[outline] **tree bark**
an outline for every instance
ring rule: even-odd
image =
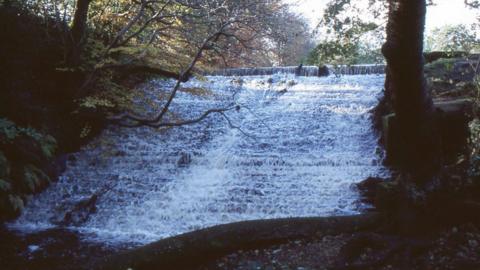
[[[387,94],[391,99],[394,109],[398,126],[399,142],[401,151],[399,163],[403,170],[414,175],[414,182],[421,183],[429,181],[439,165],[439,140],[435,133],[434,109],[431,96],[426,87],[424,72],[423,44],[425,24],[426,0],[390,0],[389,17],[387,27],[387,40],[382,49],[384,55],[387,61],[387,76],[385,86]]]
[[[69,47],[69,51],[67,55],[67,65],[70,67],[76,67],[80,64],[81,56],[84,47],[85,41],[88,16],[89,6],[92,0],[77,0],[76,5],[71,31],[71,43]]]

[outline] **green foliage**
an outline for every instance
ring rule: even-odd
[[[471,176],[479,180],[480,180],[480,120],[477,118],[469,124],[470,134],[469,144],[470,150],[470,168],[469,172],[470,176]]]
[[[17,135],[17,131],[16,127],[14,123],[6,119],[2,118],[0,118],[0,143],[7,143],[12,141]]]
[[[28,165],[24,167],[23,182],[25,190],[28,193],[33,193],[37,192],[48,183],[50,182],[50,180],[48,176],[42,171],[36,167],[32,165]]]
[[[36,140],[40,140],[42,139],[42,135],[35,130],[31,128],[25,128],[16,126],[13,122],[9,120],[4,118],[0,118],[0,143],[6,144],[7,143],[12,143],[15,139],[17,137],[21,135],[25,135],[32,138]]]
[[[311,52],[307,60],[307,63],[312,65],[333,64],[355,64],[358,53],[358,45],[354,44],[340,44],[334,41],[329,42],[321,43]]]
[[[10,165],[7,159],[3,153],[4,152],[0,152],[0,178],[4,178],[4,179],[9,177],[10,173]]]
[[[102,107],[107,108],[112,108],[115,106],[114,105],[110,100],[99,98],[93,96],[89,96],[81,100],[81,104],[80,105],[81,107],[90,108],[98,108]]]
[[[10,183],[4,180],[0,179],[0,193],[4,193],[4,194],[11,191],[12,188]]]
[[[464,25],[461,24],[457,25],[450,25],[439,28],[434,29],[429,35],[428,33],[425,43],[425,51],[443,51],[450,52],[461,51],[470,52],[479,51],[480,47],[480,38],[478,35],[478,25],[474,24],[470,25]]]
[[[55,138],[50,135],[46,135],[41,138],[40,143],[41,148],[44,155],[46,157],[49,159],[55,158],[53,157],[55,156],[57,149],[57,142]]]
[[[384,26],[386,19],[387,8],[385,1],[367,0],[356,1],[346,0],[331,0],[328,4],[321,22],[320,23],[317,30],[321,35],[322,40],[318,46],[311,52],[308,58],[308,64],[361,64],[380,63],[384,61],[380,51],[381,46],[384,41]]]
[[[39,143],[43,154],[47,158],[53,158],[57,149],[57,143],[54,137],[47,135],[42,134],[36,130],[32,128],[28,127],[20,127],[16,125],[11,121],[4,118],[0,118],[0,144],[9,144],[13,143],[16,138],[20,136],[25,136],[29,137]]]
[[[426,65],[425,66],[425,73],[426,73],[428,77],[435,78],[443,78],[447,76],[453,69],[455,64],[458,60],[459,59],[452,59],[442,58]]]

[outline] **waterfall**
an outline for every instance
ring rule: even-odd
[[[32,198],[20,218],[7,226],[12,229],[27,233],[53,228],[65,228],[94,243],[134,246],[210,226],[244,220],[288,217],[346,215],[357,213],[362,209],[358,194],[351,186],[371,176],[383,177],[388,175],[388,170],[382,164],[381,151],[377,144],[378,139],[372,129],[369,113],[376,104],[384,83],[384,75],[365,75],[316,77],[316,67],[304,67],[302,73],[311,77],[283,74],[238,77],[208,76],[200,80],[194,79],[183,85],[171,106],[170,122],[182,119],[194,119],[209,109],[226,107],[233,101],[241,105],[241,109],[227,112],[230,123],[221,115],[212,115],[198,124],[171,129],[157,130],[146,128],[124,129],[111,125],[95,140],[69,158],[65,173],[43,193]],[[162,103],[157,98],[170,92],[176,81],[153,80],[147,85],[138,104],[153,114]],[[95,209],[74,222],[65,223],[65,217],[74,211],[80,203],[91,200],[92,194],[99,194],[95,201]],[[276,68],[240,69],[229,74],[293,73],[296,67]],[[191,89],[208,89],[198,95]],[[153,105],[142,98],[158,102]],[[358,74],[369,69],[358,68]],[[341,72],[354,72],[346,68]]]
[[[384,74],[385,72],[386,65],[382,64],[371,64],[367,65],[340,65],[334,66],[330,65],[326,66],[297,66],[275,67],[238,68],[231,68],[215,71],[207,75],[220,76],[266,76],[276,74],[293,74],[297,76],[314,77],[318,77],[327,76],[331,74],[340,75],[361,75],[380,74]]]

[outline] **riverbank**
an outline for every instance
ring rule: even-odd
[[[88,49],[83,56],[79,67],[71,68],[66,65],[66,49],[65,39],[70,36],[69,28],[52,18],[39,16],[20,3],[0,6],[0,22],[3,27],[0,30],[5,41],[0,44],[0,127],[0,222],[14,219],[19,216],[31,197],[42,192],[51,184],[55,182],[64,169],[70,153],[75,152],[98,135],[105,127],[107,114],[120,112],[132,106],[135,87],[149,77],[148,72],[127,71],[128,65],[123,69],[95,70],[104,46],[98,37],[86,40]],[[88,88],[88,92],[81,89]]]

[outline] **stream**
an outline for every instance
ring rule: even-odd
[[[197,124],[166,129],[108,127],[98,138],[68,158],[67,168],[63,175],[43,193],[31,198],[21,217],[6,226],[5,232],[0,233],[7,241],[0,245],[0,250],[9,260],[12,268],[35,260],[36,264],[52,267],[49,256],[70,262],[69,257],[84,258],[107,255],[113,252],[146,244],[160,239],[211,226],[246,220],[287,217],[347,215],[358,213],[370,207],[359,202],[359,195],[352,185],[370,177],[387,177],[390,171],[382,165],[383,151],[378,145],[378,136],[373,130],[370,111],[375,107],[381,95],[385,77],[377,74],[318,77],[297,77],[292,74],[275,74],[260,76],[208,76],[203,79],[195,79],[183,85],[172,105],[168,120],[175,121],[196,118],[208,109],[225,107],[232,103],[240,105],[240,110],[230,110],[223,115],[213,114]],[[171,92],[174,81],[154,80],[144,85],[144,92],[136,105],[152,116],[162,104],[154,102]],[[96,197],[86,213],[76,213],[78,205],[89,201],[94,193]]]

